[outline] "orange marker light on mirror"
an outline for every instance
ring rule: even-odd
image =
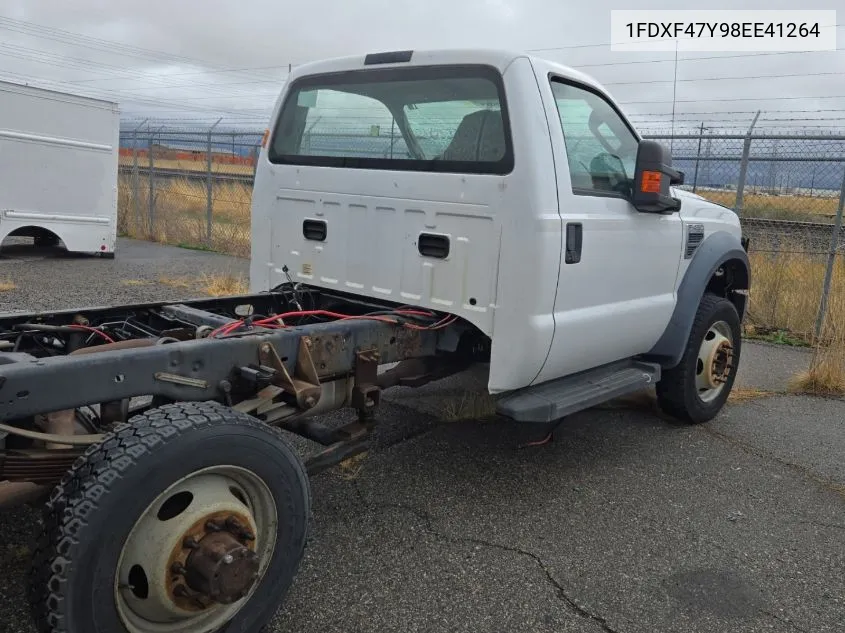
[[[662,174],[658,171],[642,171],[641,190],[644,193],[660,193],[661,189],[661,184]]]

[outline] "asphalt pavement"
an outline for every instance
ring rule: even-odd
[[[443,421],[441,400],[480,380],[472,375],[390,395],[381,408],[379,441],[354,469],[336,469],[313,478],[313,524],[305,559],[294,585],[270,629],[275,632],[611,632],[615,633],[838,632],[845,628],[845,401],[783,395],[789,377],[809,363],[808,352],[745,342],[739,385],[751,394],[730,404],[715,421],[698,427],[676,426],[644,405],[607,406],[575,415],[558,428],[551,443],[523,448],[533,436],[528,428],[502,421]],[[82,270],[50,257],[20,266],[3,262],[18,286],[14,305],[25,310],[56,307],[179,298],[179,290],[152,284],[135,288],[119,284],[121,278],[156,279],[165,270],[246,272],[243,260],[122,240],[115,261],[86,260]],[[34,511],[20,508],[0,516],[3,544],[0,568],[0,631],[31,632],[23,600],[23,575],[28,559],[28,537],[36,522]],[[62,289],[63,296],[44,298],[51,288]]]

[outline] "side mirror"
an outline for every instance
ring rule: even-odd
[[[670,186],[683,184],[685,174],[672,168],[671,156],[666,147],[656,141],[648,140],[642,140],[638,146],[633,186],[632,185],[631,202],[639,212],[665,214],[674,212],[679,210],[681,206],[680,200],[671,196],[670,191]]]

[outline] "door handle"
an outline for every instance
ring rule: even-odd
[[[450,242],[448,237],[444,235],[439,235],[427,233],[420,233],[418,240],[418,250],[421,255],[440,259],[444,259],[448,257],[450,250]]]
[[[580,262],[582,250],[583,232],[581,223],[567,223],[566,227],[565,264],[572,264]]]
[[[327,223],[323,220],[315,220],[307,219],[303,221],[303,236],[307,239],[313,241],[325,241],[327,236]]]

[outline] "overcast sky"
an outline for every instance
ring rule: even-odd
[[[252,122],[261,129],[290,65],[327,57],[384,50],[452,47],[497,46],[529,51],[586,71],[603,83],[640,127],[668,129],[675,87],[676,127],[704,122],[715,127],[747,125],[756,109],[763,109],[760,126],[775,128],[803,127],[845,129],[845,27],[837,27],[837,51],[740,57],[724,52],[725,59],[714,59],[715,53],[682,53],[674,86],[674,53],[619,53],[609,50],[611,8],[700,8],[700,3],[687,0],[651,3],[556,0],[315,0],[288,2],[281,0],[149,0],[132,3],[114,0],[0,0],[0,78],[117,99],[126,119],[153,116],[165,122],[199,124],[223,115],[230,124]],[[723,3],[723,8],[764,9],[796,9],[795,0],[737,0]],[[816,0],[811,9],[840,9],[837,22],[845,26],[845,8],[840,0]]]

